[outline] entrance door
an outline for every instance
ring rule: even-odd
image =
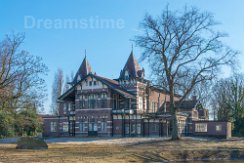
[[[159,122],[159,136],[162,137],[163,137],[165,133],[164,132],[164,124],[161,122]]]
[[[92,120],[89,122],[88,131],[88,136],[97,136],[97,122],[96,124],[94,120]]]
[[[168,137],[170,133],[169,134],[170,130],[169,132],[170,129],[169,122],[168,120],[164,121],[161,121],[159,124],[159,136],[164,137]]]
[[[69,136],[75,136],[75,121],[69,121]]]

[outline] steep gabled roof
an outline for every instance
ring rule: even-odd
[[[111,89],[123,96],[127,98],[130,98],[135,99],[136,97],[135,95],[131,93],[120,87],[119,86],[118,82],[115,80],[110,79],[96,75],[89,73],[91,74],[89,74],[84,77],[78,82],[75,84],[68,90],[64,93],[58,98],[59,100],[70,99],[70,97],[74,97],[75,89],[75,88],[79,83],[83,81],[88,77],[90,76],[97,79],[99,81],[106,85]]]
[[[74,85],[65,92],[60,96],[59,95],[58,100],[70,100],[70,101],[75,99],[75,88],[76,84]]]
[[[92,69],[88,61],[86,56],[85,56],[76,74],[72,83],[77,83],[77,80],[80,75],[80,79],[84,78],[86,76],[93,71],[92,70]]]
[[[180,106],[178,102],[175,102],[175,104],[179,109],[179,110],[183,111],[187,111],[191,110],[196,107],[196,106],[198,102],[197,100],[186,100],[182,102]]]
[[[135,95],[120,87],[118,82],[114,80],[102,77],[100,76],[94,75],[92,75],[96,77],[95,78],[99,80],[106,85],[116,92],[127,98],[136,98]]]
[[[178,101],[175,101],[175,105],[178,109],[178,111],[192,111],[192,109],[194,109],[199,101],[195,100],[184,100],[186,101],[182,101],[182,102],[180,105]],[[169,113],[170,109],[170,102],[166,102],[166,103],[167,104],[163,103],[160,109],[160,111],[164,111],[164,105],[166,105],[166,111],[168,111]]]
[[[123,79],[125,78],[125,72],[128,71],[129,77],[132,78],[143,77],[144,73],[144,70],[140,68],[140,67],[133,53],[133,51],[132,51],[123,69],[120,74],[120,77],[118,78]]]

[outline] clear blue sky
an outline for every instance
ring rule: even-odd
[[[76,72],[84,56],[84,49],[87,49],[87,56],[93,69],[97,74],[112,78],[117,78],[127,59],[131,50],[131,46],[133,37],[138,34],[139,28],[139,23],[143,18],[146,12],[152,15],[159,15],[164,8],[166,4],[169,4],[169,8],[174,10],[181,9],[187,4],[212,12],[215,16],[215,19],[222,24],[217,29],[228,33],[229,37],[223,40],[233,48],[244,52],[244,12],[243,8],[244,4],[244,0],[236,0],[232,1],[224,0],[172,0],[168,1],[156,0],[85,0],[74,0],[70,1],[66,0],[41,0],[37,1],[25,0],[0,0],[0,40],[5,34],[23,32],[25,33],[26,37],[24,44],[22,48],[28,51],[34,55],[41,56],[48,67],[50,71],[46,79],[48,86],[49,99],[45,105],[47,110],[49,109],[51,93],[51,87],[54,73],[58,68],[62,68],[65,74],[69,74],[73,71]],[[42,24],[38,29],[36,24],[33,28],[29,27],[32,22],[28,19],[29,28],[25,27],[26,17],[34,18],[36,21],[41,19],[54,21],[58,19],[64,22],[64,19],[87,20],[93,18],[98,20],[111,19],[115,21],[123,21],[123,28],[109,28],[105,29],[100,27],[94,28],[91,25],[86,28],[53,28],[44,28]],[[242,54],[239,59],[241,66],[241,71],[244,72],[244,58]],[[139,59],[141,51],[138,47],[134,47],[134,53]]]

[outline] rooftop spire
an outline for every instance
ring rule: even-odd
[[[74,78],[74,81],[72,81],[76,83],[79,79],[80,80],[93,71],[92,70],[92,69],[87,59],[86,54],[86,49],[85,51],[85,56],[76,74]]]

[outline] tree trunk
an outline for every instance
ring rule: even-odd
[[[170,107],[171,115],[172,131],[172,138],[170,139],[174,140],[178,140],[179,139],[178,128],[177,121],[176,112],[176,108],[174,102],[174,90],[172,85],[170,92]]]
[[[173,112],[171,113],[172,115],[172,120],[171,118],[172,126],[172,140],[178,140],[179,138],[178,129],[177,120],[175,108],[173,108]]]

